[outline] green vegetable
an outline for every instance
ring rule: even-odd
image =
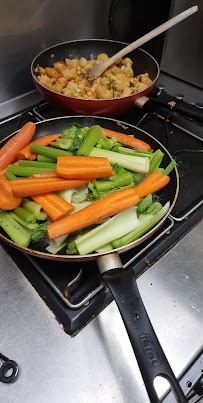
[[[103,246],[107,244],[112,242],[113,240],[130,232],[141,224],[137,218],[136,207],[132,207],[125,210],[111,218],[105,221],[104,223],[89,231],[85,234],[78,237],[75,241],[76,246],[78,250],[80,255],[85,255],[99,249]]]
[[[35,144],[31,144],[30,149],[33,153],[34,152],[38,154],[38,153],[42,155],[56,159],[58,158],[56,157],[68,155],[72,155],[69,151],[59,150],[61,149],[56,149],[52,147]]]
[[[12,172],[6,171],[4,174],[4,175],[9,181],[17,179],[17,178]]]
[[[152,174],[151,173],[156,171],[159,167],[164,156],[164,153],[159,149],[157,150],[153,153],[151,160],[150,158],[150,165],[149,169],[148,174]]]
[[[55,159],[50,157],[45,156],[40,154],[37,155],[37,160],[40,162],[53,162],[53,163],[57,161],[56,157]]]
[[[168,176],[177,164],[175,163],[177,162],[173,159],[165,169],[164,168],[163,174],[167,175]]]
[[[64,242],[64,243],[57,246],[49,245],[46,247],[46,249],[49,253],[54,254],[56,254],[67,245],[67,242]]]
[[[25,198],[23,198],[21,205],[23,208],[34,214],[37,220],[42,221],[46,219],[47,218],[47,214],[43,211],[41,209],[41,205],[33,201],[29,200]]]
[[[142,150],[137,150],[130,148],[123,147],[119,146],[115,146],[113,149],[113,151],[123,154],[136,156],[141,157],[147,157],[152,158],[153,152],[149,152]]]
[[[9,213],[5,212],[0,214],[0,225],[13,241],[17,244],[23,247],[28,247],[30,243],[31,237],[30,233],[19,223],[13,219],[13,218]]]
[[[80,156],[89,156],[89,155],[93,148],[100,139],[105,136],[103,130],[100,126],[96,125],[93,125],[88,131],[84,138],[84,139],[79,148],[77,151],[77,155]]]
[[[50,143],[50,146],[53,147],[59,148],[65,150],[66,150],[70,149],[73,143],[73,141],[74,140],[70,139],[59,138],[57,139],[53,142]]]
[[[36,216],[34,214],[23,207],[22,206],[20,206],[16,208],[15,207],[14,212],[15,214],[28,223],[36,223]]]
[[[165,216],[169,208],[170,203],[168,201],[156,215],[149,214],[147,215],[142,214],[139,218],[140,224],[141,225],[134,230],[130,232],[126,235],[117,239],[112,242],[112,246],[115,248],[119,248],[128,244],[134,241],[140,237],[148,231]]]
[[[24,220],[14,212],[11,212],[9,213],[10,215],[13,219],[21,224],[25,227],[31,230],[37,229],[39,225],[38,223],[31,223],[27,222]]]
[[[7,171],[10,172],[14,173],[17,176],[25,177],[29,177],[36,173],[44,172],[49,171],[53,171],[53,168],[49,168],[45,167],[43,168],[32,166],[22,166],[8,165]]]
[[[75,153],[79,148],[85,136],[89,129],[89,127],[83,127],[78,124],[73,123],[75,124],[70,124],[68,128],[64,130],[63,134],[61,138],[62,139],[70,139],[72,140],[72,144],[70,148],[69,149],[70,152]]]
[[[145,211],[152,203],[152,194],[150,194],[148,195],[140,201],[138,205],[137,204],[138,209],[137,207],[137,214],[139,218],[139,215]]]
[[[101,149],[112,150],[113,150],[113,148],[120,145],[121,144],[117,141],[116,136],[111,137],[113,138],[102,138],[97,142],[96,147]],[[116,149],[115,151],[117,151]]]
[[[56,163],[48,162],[34,161],[22,160],[20,161],[19,162],[19,166],[31,167],[48,168],[52,169],[53,171],[56,170]]]
[[[121,166],[134,172],[136,172],[147,173],[149,169],[149,158],[147,157],[138,157],[129,155],[121,154],[116,152],[100,149],[94,147],[90,154],[90,156],[101,157],[109,158],[108,159],[111,164],[117,164]]]
[[[105,194],[110,191],[112,190],[115,191],[123,187],[128,186],[134,186],[133,177],[130,172],[126,172],[125,174],[119,176],[113,177],[115,179],[111,180],[105,180],[107,181],[99,180],[95,180],[94,183],[95,186],[99,195]]]
[[[111,244],[110,243],[103,246],[102,247],[97,249],[98,250],[94,250],[98,253],[103,253],[113,250],[113,248]]]
[[[158,213],[162,208],[162,207],[161,203],[157,202],[155,202],[150,205],[149,206],[143,213],[144,214],[152,214],[154,215]]]
[[[41,240],[47,237],[47,226],[51,224],[50,222],[47,222],[39,224],[38,228],[36,230],[35,229],[31,235],[31,239],[33,243],[39,242]]]

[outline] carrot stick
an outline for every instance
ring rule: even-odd
[[[62,177],[72,179],[79,179],[88,178],[92,179],[106,177],[113,176],[113,171],[111,166],[107,158],[94,157],[78,156],[62,156],[57,158],[57,174]]]
[[[44,145],[44,146],[48,145],[57,138],[61,136],[63,134],[61,133],[57,134],[56,134],[45,136],[42,137],[29,144],[25,147],[19,150],[19,151],[16,156],[17,156],[18,159],[28,159],[32,160],[36,159],[37,155],[36,153],[30,151],[30,145],[33,144],[37,144]]]
[[[35,178],[48,178],[52,177],[59,178],[59,177],[56,171],[49,171],[47,172],[42,172],[35,174],[34,174],[30,177]]]
[[[97,200],[81,210],[51,224],[47,228],[47,233],[49,238],[53,239],[58,237],[75,231],[79,229],[84,228],[116,214],[138,203],[139,199],[135,192],[134,188],[128,188],[117,191],[98,200]]]
[[[41,194],[71,188],[81,186],[87,184],[89,181],[89,179],[83,180],[71,180],[60,178],[51,177],[49,178],[33,178],[29,177],[31,178],[19,179],[10,181],[14,197],[15,196],[19,196],[23,197],[28,196]]]
[[[170,180],[170,177],[158,172],[154,172],[149,175],[138,185],[134,188],[135,191],[137,195],[141,198],[146,196],[151,193],[153,193],[159,190],[167,185]]]
[[[107,129],[103,128],[104,131],[106,136],[111,138],[114,136],[116,136],[117,140],[121,143],[129,146],[133,148],[142,150],[149,151],[151,150],[151,146],[143,141],[139,139],[132,137],[123,133],[117,132]]]
[[[15,161],[18,151],[30,143],[31,140],[34,135],[36,129],[36,125],[31,122],[27,122],[20,130],[20,131],[9,140],[6,143],[1,149],[0,152],[0,170],[1,170],[7,167],[7,166]]]
[[[32,198],[35,202],[41,205],[43,211],[46,212],[49,217],[50,217],[51,221],[55,221],[62,218],[69,213],[74,210],[74,206],[69,203],[56,194],[54,193],[45,193],[47,194],[37,195],[33,195]]]
[[[0,209],[6,210],[10,210],[14,209],[20,205],[22,201],[22,197],[17,197],[13,196],[11,185],[11,181],[7,180],[4,176],[0,178],[0,187],[1,191],[0,202]]]

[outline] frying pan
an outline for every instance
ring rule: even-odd
[[[146,234],[139,239],[125,246],[106,253],[93,254],[82,256],[52,255],[46,252],[42,245],[37,245],[35,249],[20,247],[10,240],[1,228],[0,237],[5,241],[22,252],[46,259],[58,261],[81,261],[96,260],[104,282],[111,291],[119,308],[122,317],[132,345],[150,400],[154,403],[160,402],[154,387],[154,380],[157,375],[162,376],[168,380],[178,402],[186,402],[184,395],[170,367],[150,322],[139,292],[133,270],[124,270],[119,255],[129,249],[133,248],[150,237],[163,223],[172,209],[178,196],[179,182],[178,172],[176,168],[170,175],[171,179],[167,187],[159,191],[159,197],[162,204],[170,200],[170,209],[162,220],[152,229]],[[91,126],[96,124],[115,131],[125,132],[127,134],[132,134],[136,137],[150,144],[153,149],[160,148],[164,153],[163,166],[166,166],[171,161],[172,157],[162,144],[149,134],[131,125],[110,118],[89,116],[73,116],[69,117],[56,118],[37,123],[37,129],[34,139],[47,135],[63,131],[69,124],[74,122],[83,126]]]
[[[157,81],[159,74],[159,67],[157,62],[150,54],[139,48],[131,52],[127,55],[133,62],[134,75],[136,76],[142,73],[148,73],[152,81],[152,84],[144,90],[126,97],[122,97],[113,99],[101,100],[99,99],[93,100],[69,97],[55,92],[40,84],[36,78],[36,71],[37,66],[46,67],[53,67],[53,63],[69,58],[71,59],[84,57],[88,60],[97,57],[98,54],[106,52],[109,57],[113,55],[128,45],[126,43],[108,40],[90,39],[87,40],[79,40],[62,43],[49,48],[40,53],[33,61],[31,65],[31,72],[35,85],[46,99],[55,106],[69,113],[77,114],[116,117],[124,114],[132,109],[133,109],[135,101],[142,96],[149,96]]]

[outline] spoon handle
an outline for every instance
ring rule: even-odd
[[[194,6],[190,8],[179,14],[151,31],[132,43],[120,51],[110,58],[108,60],[106,66],[108,63],[108,67],[120,58],[129,53],[133,50],[141,46],[145,43],[167,30],[181,21],[185,19],[194,13],[198,11],[198,6]]]

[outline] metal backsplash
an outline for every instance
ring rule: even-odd
[[[171,16],[177,15],[179,13],[192,6],[197,5],[199,9],[197,13],[182,22],[167,32],[166,37],[161,66],[162,71],[167,73],[196,86],[203,88],[203,0],[173,0],[171,11],[172,11]]]

